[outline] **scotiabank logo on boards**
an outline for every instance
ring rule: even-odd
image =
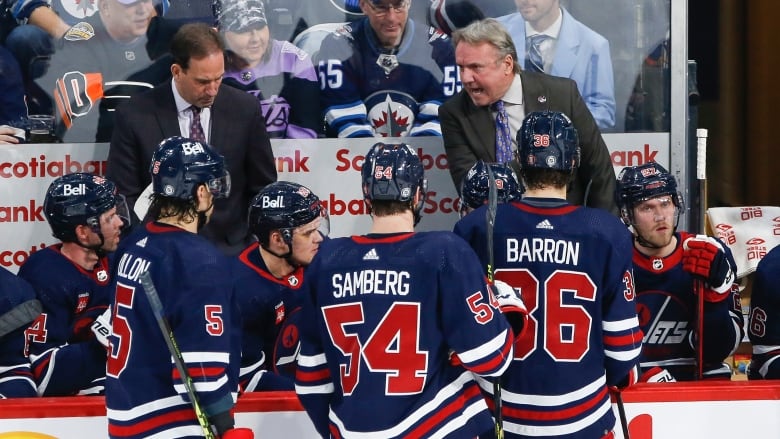
[[[286,172],[291,173],[306,172],[310,172],[308,161],[310,157],[308,156],[302,155],[301,150],[295,149],[293,156],[279,156],[275,158],[276,164],[277,172]]]
[[[28,205],[12,206],[0,206],[0,223],[11,222],[33,222],[38,221],[42,222],[46,221],[43,209],[43,204],[39,204],[38,200],[30,199]]]
[[[0,266],[6,267],[17,266],[24,264],[31,254],[46,247],[46,243],[41,243],[37,246],[33,245],[29,250],[6,250],[0,251]]]
[[[328,211],[330,216],[351,215],[360,215],[367,214],[366,208],[363,198],[346,200],[338,198],[336,194],[330,193],[327,199],[322,201]],[[428,191],[423,212],[430,215],[439,212],[445,214],[449,214],[459,212],[460,198],[444,197],[439,198],[436,191]]]
[[[658,149],[651,149],[650,144],[646,142],[642,148],[631,148],[624,150],[614,151],[609,155],[614,166],[624,167],[625,166],[636,166],[651,162],[656,162],[659,151]]]
[[[336,159],[338,163],[335,170],[343,172],[352,169],[360,172],[365,156],[361,154],[350,157],[351,150],[347,149],[341,149],[336,152]],[[422,148],[417,148],[417,152],[425,170],[429,170],[433,168],[442,169],[448,169],[448,163],[446,154],[439,154],[435,156],[424,153]]]
[[[5,178],[53,178],[72,173],[81,172],[103,175],[105,175],[107,161],[101,161],[95,160],[85,161],[73,160],[71,155],[66,154],[64,160],[47,161],[47,157],[44,153],[37,157],[31,157],[29,161],[7,162],[0,163],[0,177]]]

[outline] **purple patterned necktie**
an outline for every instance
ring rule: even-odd
[[[193,105],[190,108],[192,112],[192,117],[190,127],[190,138],[204,143],[206,142],[205,135],[201,124],[200,117],[200,113],[202,109]]]
[[[527,38],[528,43],[527,46],[527,55],[525,61],[525,70],[533,71],[537,72],[544,73],[544,62],[541,51],[541,44],[552,37],[542,34],[537,34]]]
[[[512,144],[508,118],[503,101],[500,100],[493,104],[493,108],[496,113],[496,162],[501,163],[505,163],[512,160]]]

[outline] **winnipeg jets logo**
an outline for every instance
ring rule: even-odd
[[[72,16],[79,19],[89,17],[97,12],[97,5],[96,7],[97,0],[61,0],[51,3],[54,9],[59,12],[60,8],[56,7],[57,2],[61,4],[61,8],[66,12]]]
[[[412,108],[417,108],[417,103],[410,96],[395,92],[382,92],[381,97],[375,94],[366,99],[366,106],[368,109],[368,118],[374,129],[375,135],[379,137],[396,137],[408,135],[415,119],[415,112]]]

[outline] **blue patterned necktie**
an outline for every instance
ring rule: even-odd
[[[544,73],[544,60],[541,51],[541,44],[552,37],[543,34],[539,34],[528,37],[527,38],[527,55],[525,61],[525,70]]]
[[[493,104],[493,110],[496,111],[496,162],[501,163],[512,161],[512,149],[511,136],[508,118],[503,101],[500,100]]]
[[[192,117],[190,127],[190,138],[204,143],[206,142],[205,135],[201,124],[200,117],[200,113],[202,109],[193,105],[190,108],[192,112]]]

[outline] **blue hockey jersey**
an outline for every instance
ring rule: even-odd
[[[677,232],[677,246],[673,253],[663,258],[649,257],[634,249],[633,259],[637,296],[637,311],[644,336],[641,359],[641,368],[643,373],[655,367],[666,369],[678,381],[694,380],[696,371],[696,342],[694,337],[697,319],[697,304],[692,275],[684,270],[682,264],[683,251],[682,242],[695,235],[685,232]],[[721,362],[735,351],[744,335],[742,312],[738,287],[734,284],[724,301],[704,303],[703,354],[705,373],[721,370]],[[731,264],[735,267],[729,248],[724,243],[723,247]],[[726,371],[725,377],[730,377],[730,371]]]
[[[601,437],[613,429],[615,422],[607,387],[621,384],[635,367],[640,353],[642,337],[636,317],[631,259],[631,235],[617,218],[603,210],[571,205],[562,200],[527,198],[520,202],[498,205],[494,229],[495,278],[519,289],[529,312],[529,326],[514,344],[514,362],[502,380],[504,430],[507,438],[538,436],[561,438]],[[469,242],[481,259],[484,268],[488,262],[485,205],[456,222],[455,232]],[[492,384],[480,379],[480,386],[492,400]]]
[[[282,279],[278,279],[269,272],[260,254],[258,243],[253,243],[238,256],[235,266],[236,298],[241,316],[241,329],[242,343],[240,380],[243,391],[270,390],[294,390],[295,362],[299,349],[299,323],[301,305],[304,301],[301,290],[304,283],[304,268],[300,267],[289,275]]]
[[[765,255],[758,265],[754,277],[751,295],[749,325],[749,337],[752,344],[752,357],[748,375],[750,379],[780,379],[780,246],[776,246]]]
[[[37,396],[36,389],[26,352],[25,331],[28,326],[41,312],[41,306],[35,295],[33,288],[25,281],[5,269],[0,268],[0,399],[19,397],[32,397]]]
[[[312,303],[304,305],[301,321],[301,349],[296,376],[296,392],[321,435],[345,438],[362,435],[385,438],[418,437],[473,437],[491,430],[493,422],[473,375],[500,376],[508,366],[511,356],[513,336],[507,322],[491,302],[484,275],[472,250],[449,231],[358,236],[324,241],[307,271]],[[456,353],[464,367],[450,365],[451,352]]]
[[[105,348],[96,340],[90,328],[91,323],[109,306],[110,257],[102,257],[90,272],[74,263],[60,252],[61,243],[33,253],[20,268],[18,276],[31,284],[42,307],[42,312],[26,329],[31,365],[40,396],[61,396],[77,394],[102,394],[105,374],[106,354]]]
[[[460,91],[461,86],[458,76],[452,44],[444,34],[408,19],[401,44],[393,54],[381,48],[366,18],[346,25],[324,39],[314,63],[320,78],[321,99],[328,137],[385,137],[441,135],[438,117],[438,107],[445,100]]]
[[[109,437],[117,438],[175,437],[179,438],[202,437],[202,431],[189,400],[182,378],[175,366],[139,278],[144,271],[149,272],[162,303],[164,315],[169,323],[203,410],[210,416],[225,412],[233,407],[237,396],[239,353],[236,313],[232,300],[233,284],[229,271],[228,259],[204,238],[176,227],[154,222],[146,224],[124,239],[116,253],[115,293],[112,311],[112,328],[106,372],[106,401]]]

